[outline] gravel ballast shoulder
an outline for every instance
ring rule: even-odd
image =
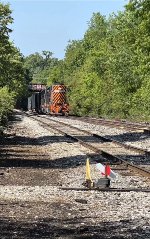
[[[82,183],[85,179],[85,164],[87,157],[87,150],[77,142],[73,142],[57,132],[51,129],[49,130],[45,129],[37,122],[30,117],[23,115],[20,111],[16,111],[16,119],[9,129],[5,132],[6,136],[2,138],[0,145],[1,151],[1,159],[0,172],[3,172],[0,177],[0,222],[0,238],[26,238],[89,238],[150,238],[150,232],[149,224],[150,218],[150,196],[148,192],[118,192],[117,190],[113,192],[87,191],[82,190],[83,189]],[[116,180],[112,181],[111,187],[122,188],[120,187],[131,188],[149,187],[149,183],[143,178],[137,176],[133,177],[126,177],[118,174]],[[91,160],[91,175],[94,180],[101,176],[95,165]],[[63,190],[62,187],[73,188],[77,188],[81,190]]]

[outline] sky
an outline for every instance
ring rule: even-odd
[[[14,42],[15,46],[17,46],[23,54],[25,56],[38,52],[40,53],[44,50],[53,52],[53,57],[57,57],[59,59],[63,59],[65,54],[65,50],[68,44],[68,40],[78,40],[82,39],[88,27],[88,23],[92,16],[93,12],[99,12],[103,15],[108,16],[113,12],[118,13],[116,12],[124,10],[124,6],[129,0],[63,0],[8,0],[0,0],[1,2],[6,3],[10,3],[10,7],[13,12],[12,15],[14,19],[14,22],[12,26],[13,32],[10,37]]]

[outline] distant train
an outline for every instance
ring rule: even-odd
[[[65,85],[63,84],[55,84],[47,88],[46,85],[42,84],[30,84],[29,89],[32,93],[32,94],[28,99],[28,110],[31,111],[39,113],[43,113],[55,115],[68,115],[69,113],[69,105],[67,99],[67,89]]]

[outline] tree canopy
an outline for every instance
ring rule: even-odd
[[[66,50],[64,62],[65,69],[64,74],[64,81],[71,88],[70,93],[70,99],[72,111],[79,114],[124,118],[145,119],[149,119],[150,113],[150,29],[150,1],[146,0],[131,0],[125,7],[125,11],[110,15],[108,19],[99,13],[94,13],[88,25],[88,28],[82,40],[70,42]]]
[[[9,39],[9,35],[12,31],[9,27],[13,20],[11,16],[11,11],[8,5],[0,4],[0,73],[0,94],[12,96],[9,105],[15,97],[20,94],[29,81],[50,85],[54,83],[63,83],[67,85],[69,89],[69,100],[71,111],[79,115],[89,115],[120,118],[127,118],[141,120],[150,120],[150,0],[130,0],[123,11],[111,15],[107,18],[100,13],[93,13],[88,25],[87,29],[82,39],[69,41],[65,52],[65,56],[63,60],[59,60],[53,57],[52,51],[44,51],[41,53],[34,53],[24,58],[19,51]],[[2,100],[0,95],[0,109],[2,109]]]
[[[9,5],[0,3],[0,122],[2,121],[13,108],[15,103],[16,98],[23,93],[23,92],[26,87],[26,83],[24,75],[23,62],[23,57],[19,50],[18,50],[10,40],[9,35],[12,31],[10,27],[9,27],[13,21],[13,19],[11,16],[11,11]]]

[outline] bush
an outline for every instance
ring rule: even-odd
[[[7,118],[9,113],[13,110],[15,102],[15,93],[13,92],[9,92],[8,87],[4,86],[6,87],[0,88],[0,125],[4,123],[5,121],[6,123]]]

